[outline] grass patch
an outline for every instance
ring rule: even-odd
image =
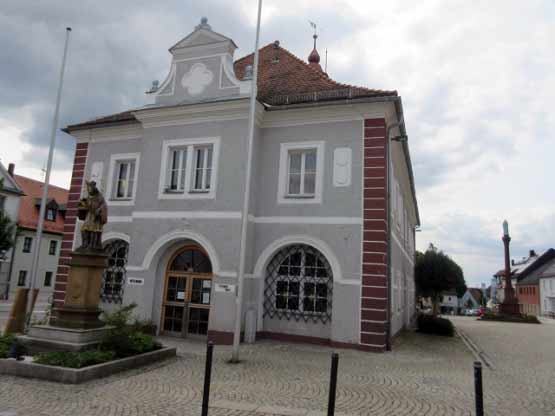
[[[417,324],[418,332],[429,334],[453,337],[455,332],[452,322],[449,320],[444,318],[436,317],[429,315],[420,314],[417,320]]]

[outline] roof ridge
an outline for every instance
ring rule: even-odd
[[[14,177],[17,178],[22,178],[20,179],[31,181],[43,185],[46,183],[45,182],[35,179],[25,176],[17,174],[15,174]],[[51,188],[55,188],[60,190],[69,192],[69,189],[65,188],[55,185],[49,183],[48,187]]]

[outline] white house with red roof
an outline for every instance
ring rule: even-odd
[[[245,312],[243,330],[257,337],[320,343],[376,351],[388,349],[394,336],[413,321],[415,310],[414,262],[415,228],[420,223],[401,99],[398,93],[337,83],[321,70],[316,45],[307,63],[275,42],[260,49],[251,196],[248,220],[247,258],[244,298]],[[77,143],[55,294],[57,306],[64,300],[71,251],[79,242],[76,206],[84,188],[84,179],[94,179],[105,194],[110,211],[104,237],[111,261],[104,277],[102,297],[104,309],[136,301],[141,317],[153,320],[161,334],[180,336],[206,336],[220,343],[230,343],[233,337],[243,200],[246,179],[247,125],[252,78],[253,54],[234,60],[234,40],[213,31],[205,18],[193,32],[170,48],[172,59],[167,78],[150,89],[151,105],[66,127]]]
[[[8,294],[8,298],[13,298],[18,287],[29,287],[31,277],[33,253],[37,248],[36,230],[38,225],[40,206],[43,191],[44,183],[33,179],[14,174],[12,166],[11,168],[12,177],[23,193],[20,199],[20,203],[17,215],[17,221],[18,233],[13,253]],[[39,290],[39,302],[43,302],[53,295],[55,278],[62,242],[65,214],[68,195],[68,190],[49,184],[47,208],[45,215],[41,245],[37,278],[35,285]]]
[[[0,161],[0,179],[2,182],[0,189],[0,209],[12,222],[16,223],[20,204],[20,199],[23,194],[22,190],[13,177],[14,164],[10,164],[7,170]],[[10,271],[12,268],[12,261],[14,253],[13,249],[4,251],[0,251],[0,300],[4,300],[8,298],[10,275]]]

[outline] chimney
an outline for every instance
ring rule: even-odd
[[[532,257],[536,257],[537,255],[535,251],[535,249],[534,251],[533,249],[529,251],[529,256]]]
[[[15,165],[14,163],[10,163],[8,167],[8,171],[9,175],[13,178],[14,177]]]

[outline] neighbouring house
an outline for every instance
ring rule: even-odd
[[[533,264],[540,256],[534,250],[530,250],[528,257],[525,257],[520,260],[516,261],[513,258],[511,261],[511,281],[513,289],[515,289],[520,273]],[[493,277],[495,282],[496,288],[497,303],[502,303],[504,299],[505,295],[505,270],[503,269],[497,272]],[[518,297],[518,293],[514,292]]]
[[[10,164],[7,170],[0,162],[0,177],[3,181],[3,185],[0,189],[0,210],[4,212],[16,224],[20,203],[20,199],[23,194],[22,190],[13,177],[15,164]],[[13,265],[13,260],[14,250],[12,249],[3,252],[0,250],[0,300],[4,300],[8,298],[10,279],[10,271]]]
[[[12,298],[18,287],[29,287],[31,278],[33,254],[38,244],[36,234],[40,211],[40,207],[44,186],[43,182],[18,175],[14,175],[14,179],[25,194],[21,199],[17,220],[18,232],[14,252],[9,291]],[[68,195],[68,190],[49,184],[48,191],[48,198],[43,225],[43,232],[39,257],[37,278],[34,288],[38,288],[41,302],[52,296],[57,268],[61,249],[64,229],[64,220]]]
[[[440,310],[442,314],[459,314],[459,299],[456,292],[453,291],[449,292],[443,292],[440,305]]]
[[[468,288],[464,294],[460,299],[460,305],[463,312],[470,309],[477,309],[482,306],[486,306],[487,300],[484,288]]]
[[[316,342],[375,351],[388,349],[392,337],[415,320],[414,276],[415,228],[420,223],[401,100],[396,92],[344,85],[331,79],[320,67],[316,40],[307,63],[291,53],[277,41],[261,48],[253,152],[251,203],[249,208],[243,330],[262,338]],[[84,188],[84,179],[94,179],[105,194],[110,214],[103,238],[110,257],[102,288],[102,308],[137,302],[141,317],[153,320],[161,334],[180,336],[206,336],[218,343],[232,343],[235,318],[243,201],[246,178],[249,99],[251,88],[253,53],[235,61],[235,41],[216,33],[204,18],[194,31],[169,49],[173,59],[166,80],[149,91],[154,103],[136,109],[69,126],[64,130],[77,140],[62,254],[56,284],[56,305],[63,304],[72,245],[77,243],[76,204]],[[387,198],[387,181],[391,184],[391,204]]]
[[[539,285],[540,281],[540,275],[551,265],[551,261],[555,258],[555,249],[551,248],[538,257],[535,262],[531,264],[518,275],[518,280],[516,286],[516,291],[519,303],[520,311],[521,313],[529,315],[539,315],[541,311],[540,294],[540,289]]]
[[[540,304],[540,312],[542,316],[555,318],[555,258],[548,263],[544,270],[540,273],[539,278]]]

